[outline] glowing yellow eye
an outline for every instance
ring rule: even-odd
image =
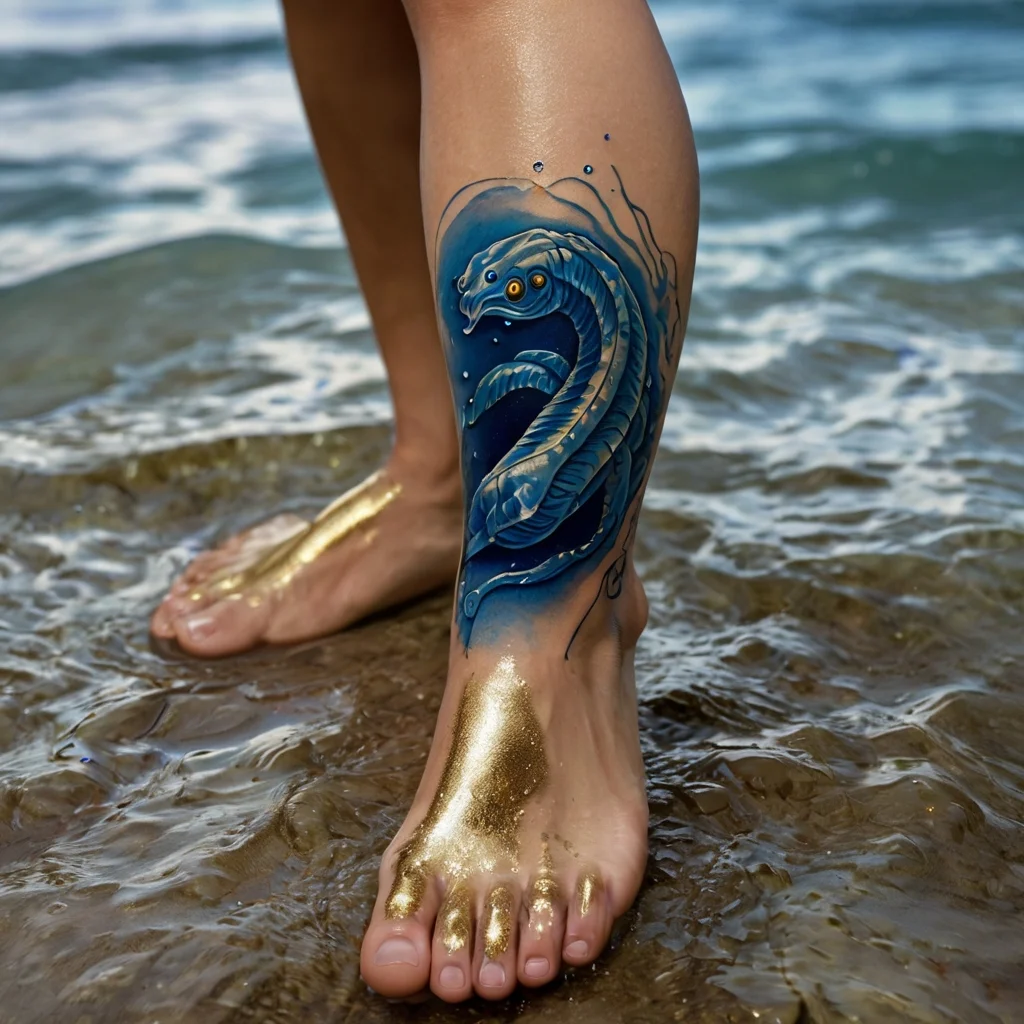
[[[525,290],[524,282],[517,278],[512,278],[507,284],[505,290],[505,296],[509,301],[516,302],[523,297]]]
[[[535,272],[530,276],[529,281],[531,286],[536,289],[541,289],[547,284],[547,278],[542,272]]]

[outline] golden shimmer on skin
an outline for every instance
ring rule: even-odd
[[[514,900],[511,892],[507,886],[498,886],[489,893],[484,912],[484,952],[488,959],[495,960],[507,950],[511,935]]]
[[[519,850],[519,823],[525,803],[547,780],[547,766],[541,728],[534,710],[528,685],[519,677],[514,659],[507,654],[500,660],[491,675],[482,681],[473,676],[467,683],[454,718],[450,748],[436,793],[427,813],[398,855],[395,879],[384,907],[387,918],[403,918],[415,912],[420,907],[428,876],[443,876],[451,886],[473,873],[494,871],[498,867],[516,867]]]
[[[545,834],[542,838],[542,849],[540,866],[531,883],[528,900],[530,928],[537,934],[543,934],[553,923],[555,901],[558,896],[558,886],[553,874],[553,865],[547,837]]]
[[[313,522],[298,528],[297,532],[263,555],[253,564],[242,569],[228,569],[217,574],[188,596],[196,602],[206,597],[227,598],[246,590],[275,590],[286,586],[300,570],[309,565],[327,550],[364,527],[401,494],[402,486],[380,470],[362,483],[344,494],[321,512]],[[249,603],[258,605],[259,599],[255,596]]]
[[[591,909],[596,898],[601,890],[601,880],[596,873],[587,871],[580,875],[577,881],[576,892],[577,908],[581,917],[585,917]]]
[[[396,877],[388,898],[385,915],[389,918],[402,918],[407,917],[414,913],[420,906],[427,887],[426,878],[422,872],[416,871],[409,871]]]
[[[471,904],[470,893],[466,885],[458,884],[448,892],[439,915],[442,942],[448,954],[452,955],[465,947],[469,941],[471,930]]]

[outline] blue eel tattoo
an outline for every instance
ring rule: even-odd
[[[677,295],[675,260],[656,246],[646,214],[628,198],[618,173],[611,167],[605,189],[577,178],[565,178],[545,188],[527,180],[501,179],[473,183],[453,197],[440,221],[436,259],[439,312],[448,337],[446,349],[462,431],[464,481],[469,504],[456,604],[456,625],[466,649],[475,630],[491,637],[529,601],[553,601],[612,551],[646,476],[668,378],[681,346],[683,324]],[[604,574],[598,595],[617,596],[635,526],[635,508],[619,554]]]

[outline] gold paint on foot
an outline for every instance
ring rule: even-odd
[[[422,903],[423,897],[426,891],[426,878],[422,873],[410,871],[397,876],[388,897],[385,907],[385,917],[389,919],[399,919],[407,917],[414,913]]]
[[[189,596],[194,602],[207,597],[224,598],[252,588],[279,589],[289,584],[299,571],[313,562],[326,551],[365,526],[402,493],[402,485],[389,477],[382,471],[378,471],[361,484],[342,495],[320,513],[313,522],[297,528],[297,532],[283,540],[253,564],[241,570],[228,568],[213,576]]]
[[[602,889],[601,877],[594,872],[589,871],[580,875],[577,881],[576,892],[577,909],[581,917],[585,917],[591,910]]]
[[[505,655],[488,678],[480,682],[473,676],[467,683],[455,715],[449,752],[437,791],[427,813],[399,854],[396,875],[387,903],[389,916],[395,916],[406,905],[393,897],[408,890],[407,878],[441,875],[452,885],[474,873],[515,868],[518,862],[520,821],[527,800],[546,782],[547,770],[542,731],[533,706],[528,685],[518,674],[514,658]],[[419,904],[413,900],[402,916],[415,912]]]
[[[465,885],[459,884],[449,891],[440,913],[441,933],[442,942],[448,954],[452,955],[465,947],[469,941],[471,930],[471,902],[469,890]]]
[[[485,907],[484,953],[489,960],[496,960],[508,950],[512,929],[513,895],[506,886],[500,886],[491,891]]]

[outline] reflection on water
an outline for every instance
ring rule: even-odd
[[[657,6],[698,130],[704,193],[702,240],[689,337],[637,550],[654,606],[638,665],[652,816],[650,865],[642,895],[605,958],[539,997],[499,1006],[496,1019],[579,1021],[1011,1021],[1024,1005],[1024,675],[1024,236],[1018,184],[1024,148],[1023,15],[1013,2],[722,1]],[[375,467],[387,447],[389,407],[369,328],[308,144],[269,4],[15,2],[2,15],[0,63],[0,395],[0,1020],[27,1022],[443,1021],[466,1015],[437,1005],[396,1009],[368,995],[358,979],[357,948],[375,887],[376,860],[415,791],[444,677],[448,604],[442,596],[327,641],[210,664],[164,657],[148,648],[145,615],[192,551],[272,510],[313,511]]]

